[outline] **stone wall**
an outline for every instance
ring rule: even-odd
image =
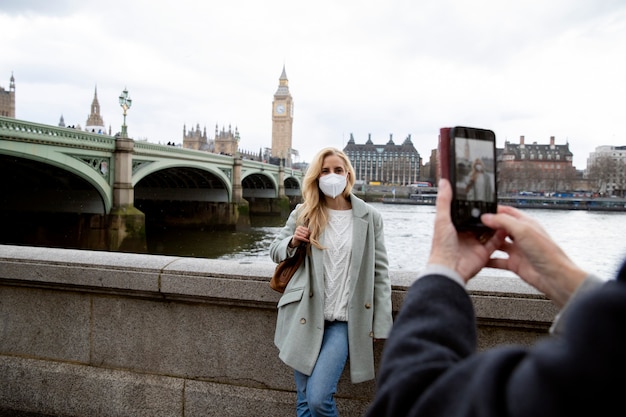
[[[295,396],[292,371],[278,360],[273,340],[278,295],[269,288],[268,281],[274,267],[271,262],[253,264],[228,261],[135,254],[0,245],[0,415],[172,417],[219,416],[230,417],[295,415]],[[512,277],[479,276],[469,286],[477,310],[481,348],[511,342],[528,344],[545,334],[556,312],[552,304],[529,287]],[[346,371],[340,381],[337,397],[341,416],[361,416],[374,393],[374,382],[352,385]],[[398,310],[415,272],[392,271],[394,312]],[[382,350],[382,344],[376,348],[377,362]]]

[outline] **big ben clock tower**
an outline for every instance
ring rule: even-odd
[[[289,91],[285,67],[283,66],[282,74],[279,79],[279,84],[278,89],[274,95],[274,99],[272,105],[272,146],[271,151],[272,157],[283,159],[286,166],[291,166],[292,144],[293,106],[293,101]]]

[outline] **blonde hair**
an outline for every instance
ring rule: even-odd
[[[482,165],[484,171],[486,167],[484,163],[481,158],[477,158],[473,161],[471,169],[471,175],[470,177],[471,181],[475,181],[478,175],[478,173],[477,168],[476,170],[477,165]]]
[[[327,224],[328,218],[325,208],[326,202],[323,194],[319,187],[319,179],[325,158],[332,155],[337,156],[343,160],[344,167],[348,174],[346,186],[342,194],[346,199],[349,199],[355,180],[355,173],[349,159],[345,153],[338,149],[332,147],[328,147],[319,151],[315,156],[309,166],[303,181],[302,189],[303,203],[300,209],[297,223],[303,225],[307,225],[311,232],[309,238],[311,244],[320,249],[324,249],[319,241],[319,237]]]

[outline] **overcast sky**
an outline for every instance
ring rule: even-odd
[[[525,136],[526,143],[548,143],[552,135],[558,144],[569,143],[577,169],[585,168],[588,154],[600,145],[626,145],[626,134],[620,128],[626,118],[626,2],[622,0],[418,0],[343,0],[307,2],[280,0],[177,1],[147,0],[3,0],[0,4],[0,85],[7,90],[12,72],[16,81],[16,118],[56,126],[62,114],[67,125],[85,125],[96,85],[105,126],[120,132],[123,116],[117,98],[126,86],[133,101],[127,117],[129,136],[157,143],[182,142],[183,127],[202,126],[213,139],[215,127],[239,129],[241,149],[254,151],[271,146],[271,105],[284,64],[294,102],[293,147],[300,152],[300,161],[309,161],[322,146],[344,147],[352,132],[357,143],[364,143],[371,132],[374,143],[387,143],[390,133],[398,145],[410,134],[417,150],[425,159],[436,146],[439,127],[461,125],[494,129],[499,147]]]

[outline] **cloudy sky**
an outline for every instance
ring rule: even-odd
[[[494,129],[500,148],[506,140],[517,143],[523,134],[527,143],[548,143],[552,135],[558,144],[569,143],[577,168],[584,169],[588,154],[598,145],[626,145],[626,133],[620,129],[626,117],[626,3],[622,0],[418,0],[321,0],[310,2],[279,0],[178,1],[146,0],[3,0],[0,4],[1,51],[0,86],[8,89],[11,73],[16,77],[17,119],[56,125],[63,114],[66,124],[85,125],[96,85],[104,123],[115,133],[121,129],[122,113],[117,98],[126,86],[134,103],[127,116],[129,136],[157,143],[182,142],[183,127],[202,126],[213,138],[215,127],[239,129],[242,149],[254,151],[271,146],[271,105],[284,64],[295,106],[292,146],[300,152],[300,161],[309,161],[321,146],[343,147],[353,133],[357,143],[364,143],[370,133],[374,142],[387,143],[390,133],[398,144],[410,134],[416,148],[426,159],[436,144],[440,126],[464,125]]]

